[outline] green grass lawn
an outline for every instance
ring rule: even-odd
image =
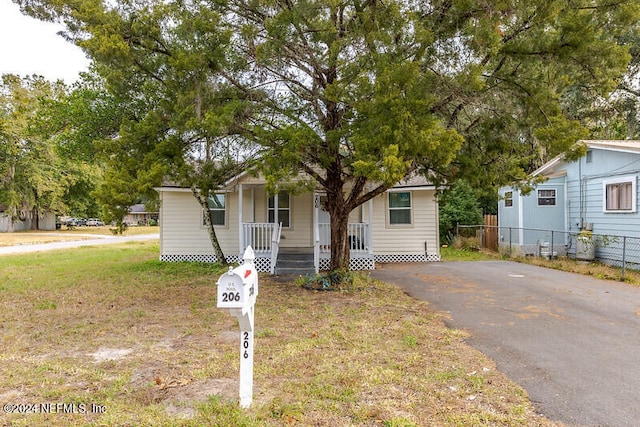
[[[500,259],[499,254],[488,251],[472,249],[473,248],[464,248],[460,249],[450,246],[440,247],[441,260],[446,261],[470,261],[493,260]]]
[[[555,425],[534,413],[525,393],[494,368],[493,362],[464,343],[464,332],[447,329],[428,304],[413,300],[393,286],[363,278],[364,290],[349,293],[308,291],[296,285],[262,276],[256,308],[254,402],[248,411],[238,408],[239,329],[237,320],[215,306],[216,281],[223,270],[209,264],[159,263],[157,243],[135,243],[1,257],[0,262],[0,402],[19,413],[0,413],[0,425],[23,426],[136,426],[386,426]],[[36,404],[50,413],[33,413]]]
[[[485,249],[480,250],[469,247],[461,247],[446,246],[441,248],[441,259],[444,261],[481,261],[507,259],[512,261],[530,264],[589,276],[605,280],[613,280],[622,281],[633,286],[640,287],[640,271],[627,268],[624,272],[624,276],[620,267],[610,266],[598,261],[586,262],[565,257],[559,257],[552,260],[541,257],[514,257],[510,258]]]

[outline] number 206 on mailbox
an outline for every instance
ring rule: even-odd
[[[238,275],[230,272],[225,274],[219,278],[217,290],[217,308],[242,308],[245,300],[243,279]]]
[[[257,274],[254,269],[248,268],[246,266],[241,266],[224,274],[220,277],[217,283],[217,308],[237,308],[248,309],[251,305],[255,304],[257,293]]]

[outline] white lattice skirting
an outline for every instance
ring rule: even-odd
[[[256,258],[255,263],[257,272],[270,272],[271,270],[271,259],[262,257],[260,258]]]
[[[373,258],[351,258],[350,263],[350,270],[375,270],[375,263]],[[321,258],[319,261],[319,271],[328,271],[330,266],[330,258]]]
[[[440,262],[440,256],[435,254],[424,254],[402,255],[393,254],[389,255],[376,255],[372,258],[352,258],[350,261],[350,270],[375,270],[375,263],[406,263],[429,262]],[[326,271],[329,269],[330,261],[327,257],[320,259],[320,271]]]
[[[436,262],[440,261],[439,255],[435,254],[420,254],[404,255],[391,254],[387,255],[374,255],[375,262],[386,263],[404,263],[427,262]]]
[[[402,263],[425,262],[436,262],[440,261],[440,256],[433,254],[417,254],[413,255],[376,255],[372,258],[352,258],[350,261],[350,270],[375,270],[375,262],[386,263]],[[214,255],[160,255],[160,261],[165,262],[203,262],[210,263],[217,262],[217,257]],[[271,268],[271,258],[259,257],[255,260],[257,272],[270,272]],[[319,269],[326,272],[329,268],[330,262],[329,258],[321,258]],[[239,263],[239,256],[235,255],[231,255],[226,258],[228,263]]]
[[[217,262],[217,257],[214,255],[160,255],[160,261],[165,262],[203,262],[212,263]],[[255,259],[256,270],[260,272],[270,272],[271,263],[270,258],[259,257]],[[241,262],[238,255],[231,255],[226,257],[227,262],[232,264]]]

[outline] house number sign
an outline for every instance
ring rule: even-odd
[[[240,329],[240,381],[239,390],[240,404],[241,408],[247,408],[251,405],[253,388],[253,358],[254,336],[254,309],[258,291],[258,276],[255,266],[255,254],[251,247],[248,247],[243,256],[243,263],[239,266],[220,276],[217,282],[217,308],[228,309],[230,314],[238,318]]]

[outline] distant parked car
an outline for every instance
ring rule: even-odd
[[[86,225],[89,226],[103,226],[104,224],[104,222],[96,218],[90,218],[86,221]]]
[[[78,226],[86,226],[87,224],[87,220],[85,219],[77,219],[76,224]]]
[[[67,227],[67,229],[72,229],[76,227],[78,219],[77,218],[69,217],[64,217],[66,218],[60,220],[62,226],[63,225]]]

